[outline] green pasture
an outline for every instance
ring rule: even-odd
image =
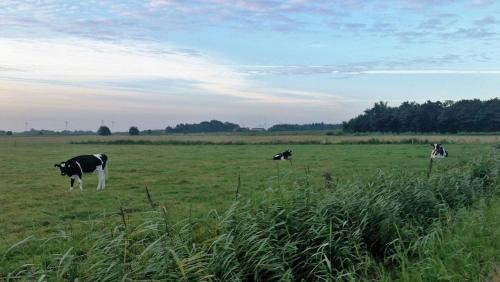
[[[14,142],[2,140],[0,144],[0,249],[31,235],[47,235],[60,229],[62,225],[71,224],[73,228],[83,228],[86,221],[109,214],[116,214],[122,206],[132,221],[135,213],[150,209],[145,192],[147,186],[157,204],[166,206],[173,220],[200,216],[213,209],[224,210],[230,205],[238,185],[238,175],[241,180],[240,194],[242,198],[258,201],[263,190],[279,186],[289,187],[302,176],[317,186],[324,185],[323,175],[328,171],[335,180],[350,181],[363,181],[378,173],[395,170],[406,172],[426,174],[431,146],[406,144],[376,145],[163,145],[85,145],[43,141],[43,137],[41,142]],[[69,179],[60,175],[52,165],[76,155],[104,153],[109,157],[109,176],[106,189],[102,192],[96,192],[97,175],[85,175],[83,194],[77,188],[69,193]],[[434,162],[433,174],[453,166],[489,152],[491,145],[477,144],[453,144],[447,146],[451,157]],[[293,149],[293,162],[277,162],[270,160],[273,154],[286,149]]]

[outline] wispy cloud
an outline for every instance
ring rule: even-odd
[[[420,74],[437,75],[460,74],[467,75],[471,74],[484,75],[496,75],[500,74],[500,69],[371,69],[364,66],[344,68],[333,66],[328,66],[258,66],[248,67],[244,71],[247,73],[257,75],[315,75],[322,74],[339,75],[343,77],[346,75],[363,75],[376,74],[399,75],[422,75]]]
[[[408,0],[389,3],[366,1],[348,1],[270,0],[261,0],[257,1],[243,0],[230,1],[224,0],[155,0],[135,2],[124,1],[120,2],[94,1],[69,2],[56,0],[46,1],[18,1],[4,0],[0,5],[0,24],[8,28],[43,29],[92,38],[102,39],[147,37],[151,31],[160,28],[171,30],[187,30],[221,26],[249,32],[268,30],[283,32],[298,31],[310,32],[317,29],[316,23],[321,22],[329,23],[334,30],[349,33],[362,33],[396,37],[403,41],[411,41],[422,36],[439,35],[428,31],[447,32],[446,36],[452,36],[450,20],[440,9],[455,5],[467,6],[473,4],[474,9],[482,9],[490,1],[437,1],[433,0],[419,1]],[[425,20],[415,26],[401,25],[397,13],[405,9],[436,10],[436,16]],[[478,39],[496,31],[475,32],[471,31],[467,34]],[[490,25],[495,23],[495,18],[491,16],[477,21],[478,24]],[[464,26],[454,28],[472,29],[472,22],[470,27]],[[457,29],[457,35],[461,36],[464,32]],[[355,19],[352,15],[365,15]],[[387,15],[387,17],[378,17],[378,15]]]
[[[370,70],[355,72],[352,74],[376,74],[399,75],[447,75],[451,74],[468,75],[472,74],[483,75],[496,75],[500,74],[500,69],[494,70],[470,70],[466,69],[464,70],[444,69],[438,70],[440,69],[420,70],[404,70],[400,69],[398,70]]]
[[[484,28],[479,28],[474,27],[470,28],[459,28],[451,32],[448,32],[440,34],[443,38],[448,38],[448,39],[452,38],[473,39],[498,39],[499,35],[500,35],[498,32]]]
[[[208,95],[225,96],[239,99],[272,103],[313,103],[319,96],[311,92],[298,97],[280,95],[271,87],[259,84],[247,78],[246,75],[226,64],[219,63],[217,59],[199,55],[195,50],[173,47],[169,49],[151,44],[127,41],[120,44],[113,42],[104,42],[77,38],[61,40],[10,39],[0,38],[0,62],[2,62],[0,80],[21,80],[26,82],[52,84],[81,86],[99,88],[113,83],[136,81],[153,81],[169,80],[179,82],[185,82],[185,87],[189,87],[191,92],[204,92]],[[159,92],[163,91],[168,93],[168,87],[164,89],[165,85],[161,85],[154,90],[154,86],[147,91]],[[284,89],[279,93],[286,93]]]
[[[486,16],[479,20],[474,21],[476,22],[474,23],[479,26],[492,25],[500,24],[500,22],[496,17],[492,16]]]
[[[451,68],[448,66],[462,62],[462,58],[455,54],[447,54],[447,55],[432,57],[418,57],[402,60],[397,60],[388,58],[384,58],[379,60],[354,62],[348,64],[326,65],[251,65],[238,66],[242,72],[253,75],[316,75],[320,74],[343,75],[372,74],[418,74],[451,74],[453,71],[456,74],[489,74],[496,73],[496,71],[487,69],[472,70],[460,68]],[[481,56],[481,59],[487,59],[487,57]]]

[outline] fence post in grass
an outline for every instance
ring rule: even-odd
[[[327,171],[328,172],[325,172],[323,176],[324,176],[324,185],[325,189],[330,189],[332,186],[333,182],[333,178],[331,173]]]
[[[279,162],[276,162],[277,172],[277,176],[278,188],[280,188],[280,175]]]
[[[126,217],[125,212],[122,206],[120,208],[120,213],[124,227],[125,227],[125,231],[127,228]]]
[[[309,186],[309,174],[310,172],[308,164],[307,166],[306,164],[305,169],[306,181],[306,185]]]
[[[163,218],[164,216],[165,226],[165,231],[168,235],[169,233],[169,225],[168,221],[167,210],[165,206],[166,205],[163,205],[161,211],[162,209]]]
[[[236,190],[235,196],[235,200],[236,202],[239,198],[239,194],[240,196],[239,192],[241,185],[241,177],[239,172],[238,175],[238,180]]]
[[[192,228],[192,205],[193,205],[191,201],[189,208],[189,224]]]
[[[430,158],[428,170],[427,174],[427,178],[428,178],[430,177],[433,163],[433,158]]]
[[[148,201],[152,208],[153,209],[155,209],[155,205],[156,206],[152,199],[152,198],[147,186],[144,188],[146,189],[146,193]]]

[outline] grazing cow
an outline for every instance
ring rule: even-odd
[[[78,180],[79,184],[80,191],[83,191],[82,182],[82,178],[84,173],[91,173],[95,171],[98,173],[98,182],[97,191],[105,189],[105,182],[107,174],[107,167],[108,157],[104,154],[95,154],[93,155],[81,155],[70,159],[66,161],[59,164],[55,164],[54,167],[58,167],[60,169],[61,175],[66,175],[71,178],[70,192],[73,190],[73,186],[75,179]]]
[[[432,144],[430,145],[434,148],[433,149],[431,153],[431,159],[438,158],[444,158],[448,156],[448,153],[441,144]]]
[[[275,155],[274,154],[273,160],[290,160],[292,155],[292,151],[290,150],[286,150],[286,151],[279,153]]]

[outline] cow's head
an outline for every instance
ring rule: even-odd
[[[61,164],[54,164],[54,167],[58,167],[60,169],[61,175],[69,175],[70,171],[71,165],[64,162],[59,163]]]
[[[432,144],[430,145],[434,148],[433,149],[431,153],[431,158],[444,158],[448,156],[448,153],[441,144]]]
[[[288,157],[292,155],[292,150],[285,150],[287,151],[283,152],[283,156],[284,155]]]
[[[433,151],[438,152],[442,146],[441,144],[431,144],[432,148],[433,146]]]

